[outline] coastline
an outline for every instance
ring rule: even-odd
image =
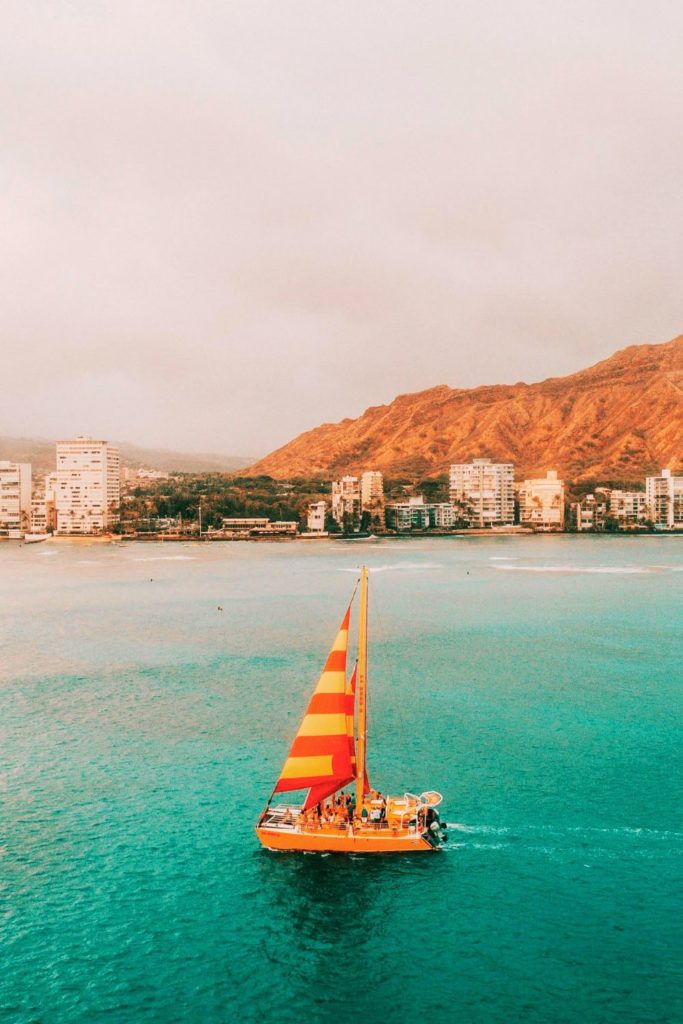
[[[432,531],[359,536],[298,534],[294,536],[201,536],[160,534],[116,535],[49,536],[38,545],[18,538],[0,537],[0,542],[13,543],[26,547],[39,547],[46,543],[63,543],[69,545],[111,544],[192,543],[243,543],[290,544],[300,542],[324,542],[358,544],[381,544],[386,541],[397,541],[406,542],[433,539],[437,540],[477,538],[548,538],[569,537],[615,539],[623,538],[636,539],[640,538],[683,537],[683,530],[621,531],[537,531],[526,529],[494,530],[487,529],[467,529],[447,532]]]

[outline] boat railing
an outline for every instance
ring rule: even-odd
[[[416,827],[414,820],[405,822],[405,816],[386,818],[378,821],[367,818],[360,819],[356,818],[351,823],[347,820],[332,820],[317,817],[309,817],[300,807],[288,805],[274,805],[265,812],[260,824],[264,827],[290,832],[309,832],[348,835],[350,828],[356,832],[369,832],[390,833],[402,832],[419,833],[423,830]]]

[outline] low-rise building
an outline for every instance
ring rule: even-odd
[[[295,536],[298,531],[298,523],[294,521],[272,521],[264,517],[231,517],[222,519],[220,531],[213,531],[230,536]]]
[[[434,527],[440,529],[452,529],[455,524],[455,510],[453,505],[448,501],[443,503],[436,503],[430,506],[432,511]]]
[[[605,524],[609,511],[609,496],[599,494],[596,489],[596,494],[587,494],[579,502],[570,504],[570,528],[579,532],[602,532],[605,528]]]
[[[170,474],[160,470],[141,468],[135,469],[126,466],[121,468],[121,482],[129,486],[133,487],[138,484],[170,479]]]
[[[450,502],[461,509],[464,518],[471,527],[487,527],[514,524],[514,465],[510,463],[493,463],[491,459],[483,458],[464,464],[453,464],[450,468]]]
[[[664,468],[658,476],[651,476],[646,478],[646,497],[648,516],[654,524],[656,529],[683,529],[683,476],[674,476],[669,468]]]
[[[561,531],[564,527],[564,509],[565,503],[564,484],[555,470],[548,470],[545,478],[533,478],[525,480],[518,489],[520,516],[520,524],[541,531]]]
[[[408,532],[413,530],[442,529],[449,529],[453,527],[455,520],[455,513],[452,503],[425,503],[423,496],[409,497],[405,502],[387,504],[386,509],[386,519],[387,527],[398,532]]]
[[[52,492],[45,492],[42,496],[38,495],[31,500],[31,532],[40,534],[54,532],[56,525],[56,513],[54,501],[54,496]]]
[[[325,533],[325,525],[327,505],[325,501],[321,501],[309,504],[307,512],[307,528],[309,532],[316,533]]]
[[[617,489],[613,489],[610,494],[609,511],[609,516],[618,523],[620,529],[635,529],[644,524],[648,518],[647,497],[645,491],[629,491]]]
[[[19,540],[31,527],[31,492],[32,468],[30,463],[16,463],[8,461],[0,461],[0,536]]]

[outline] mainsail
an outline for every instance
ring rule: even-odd
[[[346,672],[350,611],[350,604],[347,611],[275,788],[274,792],[310,789],[304,805],[305,809],[313,806],[353,780],[354,770],[347,718],[349,705]]]

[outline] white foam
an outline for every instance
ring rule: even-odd
[[[195,560],[194,556],[180,555],[170,555],[164,556],[158,555],[160,556],[146,556],[134,558],[133,561],[143,562],[168,561]]]
[[[389,571],[423,571],[441,569],[442,565],[435,563],[402,563],[400,564],[391,564],[376,566],[367,566],[368,572],[375,573]],[[358,568],[352,567],[338,567],[338,571],[354,573],[358,573]]]
[[[537,573],[595,574],[647,574],[651,572],[650,568],[630,566],[586,566],[564,565],[528,566],[522,565],[495,565],[491,567],[498,570]]]
[[[449,830],[454,829],[461,832],[476,834],[491,835],[506,835],[510,830],[506,827],[499,827],[484,825],[467,825],[460,823],[453,823],[449,822],[447,825]]]
[[[489,560],[494,561],[512,561],[516,560],[516,556],[489,556]]]

